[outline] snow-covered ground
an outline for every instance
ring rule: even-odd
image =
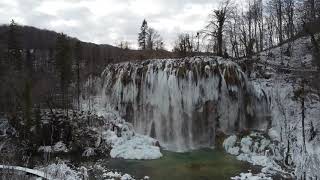
[[[260,165],[264,167],[262,171],[266,173],[278,172],[285,176],[291,174],[294,178],[302,179],[319,178],[320,164],[320,138],[318,134],[320,127],[320,100],[319,93],[309,84],[305,83],[304,92],[305,102],[304,106],[305,110],[305,140],[303,139],[302,122],[302,111],[301,94],[302,84],[301,77],[306,78],[310,83],[317,73],[316,68],[312,62],[312,56],[310,39],[306,36],[291,43],[291,56],[286,52],[288,48],[288,44],[261,53],[252,58],[258,60],[254,66],[253,72],[250,80],[253,84],[258,94],[268,98],[268,104],[271,114],[267,114],[272,120],[271,126],[264,140],[260,138],[254,138],[251,136],[241,138],[236,136],[231,136],[225,140],[224,147],[229,154],[237,155],[238,160],[244,160],[256,165]],[[260,149],[262,144],[269,144],[265,152],[255,152],[256,143]]]
[[[279,160],[288,162],[285,164],[291,167],[295,167],[295,176],[300,177],[304,176],[304,172],[306,172],[306,176],[314,178],[319,176],[320,164],[320,137],[318,137],[317,132],[320,127],[319,119],[320,117],[320,106],[319,97],[317,94],[309,93],[306,95],[305,106],[305,134],[306,150],[304,152],[302,124],[302,114],[301,101],[295,98],[295,92],[301,88],[299,84],[280,76],[271,80],[260,80],[256,81],[256,86],[258,86],[265,91],[270,99],[270,103],[272,123],[272,132],[270,136],[273,140],[278,142],[277,148],[283,153]]]
[[[83,171],[83,175],[82,173],[70,168],[68,165],[63,162],[59,162],[59,163],[50,164],[50,165],[43,167],[38,168],[38,171],[43,172],[48,175],[53,179],[51,180],[58,180],[62,179],[67,180],[77,180],[89,178],[86,171]]]
[[[311,69],[315,70],[316,66],[313,65],[312,60],[312,49],[311,51],[312,46],[311,42],[310,37],[303,37],[296,40],[278,47],[262,52],[255,56],[254,58],[258,58],[260,62],[265,63],[272,67],[285,67],[290,69],[292,68],[307,69]]]
[[[264,79],[254,79],[253,81],[257,87],[264,90],[270,99],[270,106],[272,114],[272,128],[275,133],[279,135],[276,139],[279,143],[278,147],[283,153],[285,164],[290,167],[295,167],[293,170],[297,178],[319,178],[320,164],[320,138],[318,134],[320,127],[320,99],[319,94],[313,87],[306,84],[305,89],[305,149],[304,144],[302,126],[302,109],[301,98],[297,97],[301,91],[302,86],[300,77],[304,76],[310,83],[312,80],[311,78],[317,74],[316,67],[312,62],[312,56],[310,38],[308,37],[303,37],[291,43],[291,56],[281,55],[281,51],[288,48],[288,44],[286,44],[270,51],[274,56],[274,58],[267,57],[263,53],[259,56],[262,62],[270,66],[270,64],[277,64],[278,67],[282,68],[287,67],[292,70],[286,74],[279,73],[279,69],[272,78],[268,80]],[[277,67],[272,68],[277,70]]]
[[[73,169],[65,163],[64,162],[60,162],[52,164],[51,164],[47,166],[38,168],[38,170],[32,170],[41,174],[45,174],[46,175],[42,177],[50,177],[47,179],[52,180],[88,180],[89,178],[88,171],[94,169],[99,170],[102,172],[102,176],[98,178],[100,178],[104,180],[113,180],[117,179],[122,180],[134,180],[134,177],[128,174],[110,170],[108,170],[104,168],[99,165],[96,165],[90,169],[86,168],[87,167],[82,166],[76,169]],[[147,175],[144,179],[148,179]]]

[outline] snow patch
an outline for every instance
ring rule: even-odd
[[[49,175],[54,180],[62,180],[60,179],[69,180],[82,180],[82,178],[81,173],[76,171],[72,169],[64,163],[62,162],[60,162],[56,164],[52,164],[45,167],[39,168],[39,170]]]
[[[53,151],[56,152],[65,152],[65,153],[69,151],[67,147],[64,143],[60,141],[61,142],[57,142],[53,147]]]
[[[69,150],[65,144],[62,142],[61,141],[57,142],[54,146],[41,146],[38,148],[38,152],[53,153],[58,153],[62,152],[66,153],[70,151]]]
[[[240,173],[240,176],[236,176],[231,178],[233,180],[272,180],[272,178],[271,177],[267,177],[266,175],[262,173],[254,175],[251,173]]]
[[[145,159],[157,159],[161,157],[162,157],[162,155],[158,146],[156,146],[157,141],[155,139],[145,136],[136,134],[135,136],[129,137],[127,140],[126,137],[117,137],[114,133],[109,131],[108,133],[107,140],[111,142],[113,145],[110,154],[112,158],[136,159],[140,160]]]
[[[279,133],[275,130],[276,129],[270,128],[268,132],[269,137],[273,140],[278,140],[279,141],[280,140],[280,136]]]
[[[236,155],[238,160],[248,162],[254,165],[256,165],[264,167],[263,171],[262,172],[266,174],[275,175],[273,174],[281,173],[286,174],[286,172],[275,161],[277,153],[273,152],[273,156],[267,154],[269,154],[269,150],[274,146],[271,141],[265,138],[262,134],[258,133],[251,133],[250,135],[238,140],[240,142],[237,142],[238,137],[234,135],[229,137],[225,140],[223,144],[224,148],[229,154]],[[233,153],[232,149],[236,149],[237,147],[237,153]]]
[[[82,156],[87,157],[88,157],[96,155],[96,154],[94,149],[89,147],[90,148],[86,148],[86,149],[82,154]]]
[[[116,179],[125,180],[134,180],[134,179],[131,175],[127,174],[122,175],[122,174],[118,172],[114,172],[110,171],[111,172],[105,173],[104,172],[103,177],[108,179],[105,180],[112,180]]]
[[[223,142],[223,146],[226,151],[230,154],[235,155],[239,155],[239,151],[240,149],[239,147],[235,147],[236,142],[237,140],[237,136],[233,135],[229,137]]]
[[[244,137],[246,138],[242,138],[241,141],[241,149],[243,153],[251,153],[251,149],[250,148],[252,144],[253,144],[252,139],[251,137]]]

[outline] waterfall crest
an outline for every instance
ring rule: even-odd
[[[196,58],[160,60],[151,60],[140,62],[132,62],[108,65],[102,75],[102,97],[100,100],[102,105],[109,106],[118,111],[122,117],[133,124],[135,131],[142,134],[149,135],[160,141],[161,145],[170,150],[177,151],[184,151],[204,147],[208,147],[214,145],[215,137],[217,130],[228,133],[249,128],[260,129],[265,129],[268,124],[268,119],[263,114],[268,113],[267,99],[262,95],[257,93],[237,64],[230,61],[214,57],[210,58],[204,58],[198,57]]]

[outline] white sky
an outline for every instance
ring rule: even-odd
[[[167,49],[171,50],[173,41],[175,40],[178,33],[185,32],[196,32],[204,27],[208,19],[208,15],[213,8],[219,3],[219,0],[0,0],[0,24],[9,23],[11,19],[15,19],[18,23],[56,31],[65,33],[80,40],[102,44],[115,44],[115,42],[122,40],[126,40],[130,42],[132,47],[136,47],[139,29],[144,18],[148,21],[149,26],[154,28],[159,31],[165,42]]]

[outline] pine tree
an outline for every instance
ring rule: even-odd
[[[31,86],[31,81],[29,80],[25,80],[25,85],[23,94],[24,102],[23,110],[24,112],[24,118],[27,129],[26,128],[26,132],[27,134],[33,124],[32,119],[32,103]]]
[[[10,62],[10,64],[12,63],[17,71],[22,69],[22,50],[20,46],[19,40],[18,25],[14,20],[11,20],[10,27],[9,25],[8,40],[7,44],[8,46],[8,58]]]
[[[75,49],[76,65],[77,70],[76,74],[77,80],[76,85],[77,83],[77,99],[78,111],[80,108],[80,95],[81,91],[80,86],[80,64],[82,56],[82,48],[81,43],[79,40],[76,44]]]
[[[27,48],[26,53],[25,65],[28,76],[31,77],[34,70],[33,67],[34,59],[35,61],[34,55],[32,50],[28,49]]]
[[[60,82],[60,86],[62,97],[62,105],[63,109],[67,111],[68,109],[68,89],[71,81],[72,73],[72,66],[71,53],[71,49],[68,38],[65,34],[62,33],[58,35],[56,43],[56,55],[55,60],[56,68],[59,74]]]
[[[147,45],[147,35],[148,25],[146,20],[143,20],[143,22],[141,28],[140,27],[141,32],[139,33],[138,40],[139,47],[143,50],[145,50]]]

